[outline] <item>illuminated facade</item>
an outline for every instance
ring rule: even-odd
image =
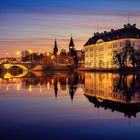
[[[108,73],[86,73],[85,76],[85,95],[97,98],[99,102],[102,102],[106,100],[119,103],[127,104],[127,103],[131,104],[136,103],[140,103],[140,100],[139,91],[135,90],[137,89],[137,85],[135,85],[137,77],[136,75],[123,75]]]
[[[113,53],[115,51],[121,49],[126,46],[125,45],[126,41],[130,40],[132,46],[134,47],[136,51],[139,51],[140,49],[140,29],[136,28],[136,27],[135,23],[134,25],[126,24],[128,25],[124,25],[124,28],[116,30],[111,29],[111,31],[109,32],[98,33],[98,32],[94,34],[94,36],[88,40],[86,44],[84,45],[85,49],[85,67],[88,68],[95,69],[106,68],[104,69],[116,68],[116,66],[112,63]]]
[[[93,103],[95,108],[101,108],[105,110],[111,110],[112,112],[115,111],[123,113],[125,117],[129,117],[130,118],[132,116],[136,117],[136,115],[140,110],[140,95],[139,88],[140,84],[138,78],[139,80],[139,74],[125,75],[121,74],[103,73],[86,73],[85,76],[85,86],[84,91],[85,89],[85,94],[84,94],[89,101],[89,102]]]

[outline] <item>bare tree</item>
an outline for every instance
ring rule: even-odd
[[[113,53],[113,57],[112,60],[113,64],[114,64],[120,68],[128,67],[127,63],[128,64],[131,64],[133,68],[140,66],[140,57],[138,52],[136,52],[136,49],[135,51],[134,46],[131,46],[131,43],[128,39],[125,43],[125,47],[123,49],[114,51]]]

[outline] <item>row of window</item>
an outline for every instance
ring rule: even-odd
[[[126,41],[121,41],[121,42],[110,44],[108,45],[108,49],[112,49],[115,50],[126,45],[125,44]],[[85,57],[93,57],[94,56],[93,49],[94,46],[86,48],[85,49]],[[97,48],[96,46],[96,51],[100,53],[97,54],[96,52],[96,57],[103,57],[102,51],[103,52],[104,52],[105,55],[106,51],[105,53],[104,50],[104,46],[98,46]],[[111,53],[108,53],[108,56],[113,56],[113,52],[109,52]],[[135,42],[131,42],[131,46],[135,46]]]
[[[125,46],[125,41],[121,41],[121,42],[110,44],[108,45],[108,49],[116,48]],[[104,46],[100,46],[95,48],[97,49],[95,50],[102,51],[104,50]],[[93,47],[89,47],[91,48],[85,48],[85,52],[89,52],[88,51],[90,52],[93,51]],[[131,42],[131,46],[135,46],[135,42]]]

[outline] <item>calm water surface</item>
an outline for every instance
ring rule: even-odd
[[[31,139],[38,140],[76,140],[80,139],[84,140],[88,139],[103,140],[107,139],[110,140],[125,139],[129,140],[140,139],[140,74],[132,74],[126,75],[106,73],[86,73],[82,72],[78,73],[46,73],[38,72],[17,74],[8,72],[1,74],[0,82],[0,140],[12,139],[25,140]]]

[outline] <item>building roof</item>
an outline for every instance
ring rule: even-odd
[[[128,103],[127,101],[123,103],[121,102],[115,102],[110,100],[106,100],[108,99],[101,101],[103,102],[99,102],[97,97],[94,96],[84,95],[88,98],[89,102],[93,103],[95,107],[99,108],[103,108],[107,110],[108,109],[112,110],[113,111],[117,111],[125,114],[125,117],[130,117],[134,116],[135,117],[137,113],[138,113],[140,112],[140,108],[138,107],[140,104],[139,102],[135,103]]]
[[[136,24],[130,25],[132,24],[126,24],[128,25],[124,25],[124,28],[116,30],[112,29],[109,32],[105,31],[102,33],[94,33],[94,36],[88,40],[84,46],[95,44],[101,39],[102,40],[105,42],[107,42],[120,39],[129,38],[139,38],[140,40],[140,29],[136,28]]]

